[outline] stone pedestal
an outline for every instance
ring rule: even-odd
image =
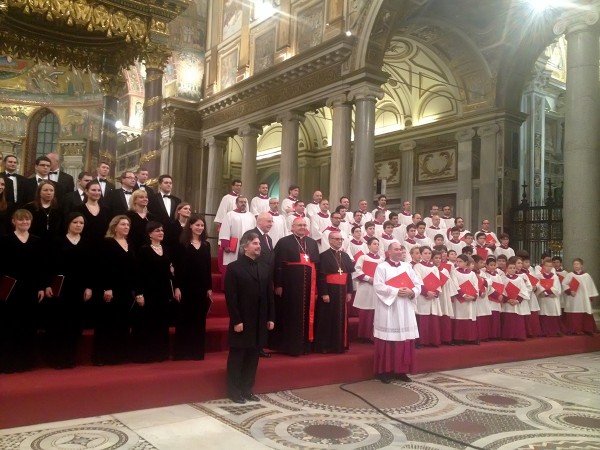
[[[597,204],[600,197],[600,185],[598,181],[598,169],[600,165],[600,91],[598,87],[599,73],[599,11],[574,10],[556,24],[554,31],[558,34],[565,33],[568,44],[567,63],[566,111],[565,120],[563,226],[564,234],[563,244],[564,248],[565,265],[569,268],[572,258],[579,257],[583,259],[587,270],[595,280],[596,284],[600,284],[600,240],[597,235],[596,227],[600,220],[600,209]]]
[[[238,135],[243,138],[242,155],[241,180],[242,182],[242,194],[248,197],[248,205],[257,189],[257,172],[256,168],[257,146],[257,138],[262,132],[262,128],[249,125],[241,127],[238,131]]]
[[[364,85],[350,92],[349,98],[354,101],[356,105],[355,122],[355,133],[354,150],[352,170],[351,193],[354,202],[361,199],[366,199],[370,204],[374,198],[374,155],[375,107],[377,100],[383,98],[383,92],[378,86]]]
[[[277,121],[282,124],[282,136],[280,168],[279,195],[280,201],[288,196],[288,188],[292,185],[299,184],[298,175],[298,136],[300,124],[305,120],[303,113],[295,111],[290,111],[278,116]]]
[[[327,100],[327,104],[332,110],[333,121],[332,128],[332,138],[329,193],[330,202],[337,205],[338,199],[343,196],[350,196],[351,160],[351,133],[352,105],[348,103],[346,95],[340,95]],[[352,207],[358,208],[358,201],[355,199]]]
[[[456,206],[455,215],[463,218],[465,223],[465,227],[470,230],[477,229],[472,222],[472,196],[473,192],[472,185],[472,143],[475,133],[473,129],[469,128],[464,130],[459,131],[454,135],[458,145],[457,174],[457,185]]]

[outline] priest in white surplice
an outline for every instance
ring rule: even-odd
[[[273,246],[275,246],[279,240],[288,234],[286,221],[283,215],[279,214],[279,200],[276,198],[270,198],[269,201],[269,210],[267,211],[272,217],[273,221],[273,225],[268,234],[272,240]]]
[[[231,191],[222,198],[215,217],[214,222],[218,224],[222,224],[224,220],[226,214],[236,208],[236,200],[240,194],[242,186],[242,180],[236,179],[231,182]]]
[[[265,182],[260,182],[258,190],[258,195],[251,200],[250,211],[256,218],[260,213],[269,211],[269,185]]]
[[[377,377],[384,383],[390,383],[394,377],[402,381],[412,381],[406,374],[414,370],[415,354],[415,341],[419,336],[415,314],[416,302],[416,297],[421,291],[422,281],[409,264],[402,262],[405,257],[405,251],[401,244],[394,242],[388,248],[388,259],[377,267],[373,284],[377,298],[375,305],[374,332],[375,342],[375,349],[374,370]],[[399,276],[410,279],[411,287],[395,287],[391,284],[406,286],[407,283],[394,283],[393,279],[397,280]]]
[[[246,231],[253,229],[256,225],[255,217],[247,210],[248,206],[248,201],[246,197],[238,196],[236,200],[236,208],[225,215],[219,233],[219,243],[224,252],[223,257],[223,266],[227,266],[231,262],[238,260],[239,242]]]

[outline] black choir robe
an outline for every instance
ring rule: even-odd
[[[342,251],[339,252],[339,266],[335,253],[331,248],[320,254],[320,260],[318,274],[318,298],[315,316],[315,334],[314,351],[325,353],[342,353],[349,348],[347,334],[348,315],[346,299],[346,293],[353,293],[352,275],[354,271],[354,265],[348,254]],[[345,284],[337,284],[328,282],[327,275],[334,274],[338,275],[340,266],[345,276]],[[329,295],[330,302],[326,303],[322,300],[322,295]]]
[[[274,250],[274,286],[283,288],[282,296],[275,299],[275,314],[277,326],[271,336],[271,341],[269,347],[296,356],[309,352],[314,338],[314,323],[311,319],[314,315],[315,297],[311,298],[311,286],[314,282],[316,296],[316,266],[314,271],[310,266],[298,264],[301,258],[301,248],[293,233],[279,240]],[[302,241],[311,263],[318,265],[319,261],[319,255],[318,246],[315,240],[306,236]]]

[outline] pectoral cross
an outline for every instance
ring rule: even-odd
[[[309,256],[306,254],[303,255],[303,256],[306,262],[310,261],[309,260]]]
[[[341,267],[339,267],[337,273],[338,271],[339,275],[342,275],[343,273],[343,271]]]

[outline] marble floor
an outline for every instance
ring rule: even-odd
[[[336,385],[259,395],[262,401],[240,405],[224,400],[137,411],[9,429],[0,430],[0,449],[70,450],[141,449],[177,450],[220,449],[392,449],[600,449],[600,352],[434,373],[415,375],[412,383],[396,382],[388,385],[372,380],[343,386],[379,408],[385,415]]]

